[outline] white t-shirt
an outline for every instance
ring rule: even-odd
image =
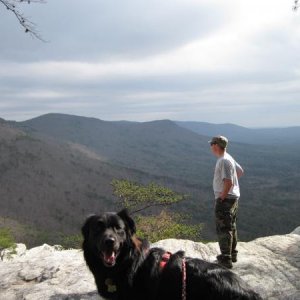
[[[229,179],[232,181],[233,185],[229,192],[227,197],[230,198],[239,198],[240,196],[240,192],[237,173],[237,169],[238,169],[243,172],[243,170],[241,166],[234,160],[232,156],[225,152],[224,155],[217,160],[214,175],[213,184],[213,188],[215,196],[215,199],[219,197],[223,190],[223,180],[225,179]]]

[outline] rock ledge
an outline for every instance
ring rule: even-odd
[[[0,261],[0,299],[11,300],[86,300],[98,300],[102,298],[97,295],[94,279],[85,264],[81,250],[63,250],[58,246],[45,245],[27,250],[24,244],[18,244],[17,254],[10,256],[6,254],[3,261]],[[266,237],[257,239],[247,243],[240,242],[238,246],[239,252],[238,261],[234,266],[233,271],[240,275],[255,290],[261,294],[264,299],[279,299],[292,300],[300,299],[300,226],[290,234]],[[184,240],[169,239],[157,242],[152,246],[158,246],[170,251],[185,250],[187,256],[198,257],[213,262],[218,252],[218,243],[211,243],[205,244]]]

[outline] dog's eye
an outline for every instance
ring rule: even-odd
[[[118,234],[124,234],[125,232],[123,228],[119,226],[117,226],[116,225],[115,230]]]
[[[97,230],[102,230],[104,227],[104,223],[102,221],[98,220],[96,225],[98,226],[96,226]]]

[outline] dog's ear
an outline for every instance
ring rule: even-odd
[[[118,215],[125,223],[131,235],[135,234],[136,232],[136,228],[134,220],[129,216],[129,213],[127,209],[122,209],[118,214]]]
[[[84,224],[81,229],[82,234],[85,239],[87,239],[89,235],[90,225],[95,218],[96,217],[98,216],[94,215],[91,215],[89,216],[88,216]]]

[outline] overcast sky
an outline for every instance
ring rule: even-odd
[[[249,127],[271,127],[300,126],[300,11],[292,12],[293,0],[80,0],[49,0],[46,4],[22,4],[23,13],[36,23],[41,34],[48,42],[44,43],[25,34],[13,15],[0,4],[0,117],[9,120],[25,120],[51,112],[64,113],[111,120],[147,121],[161,119],[189,121],[203,121],[215,123],[233,123]]]

